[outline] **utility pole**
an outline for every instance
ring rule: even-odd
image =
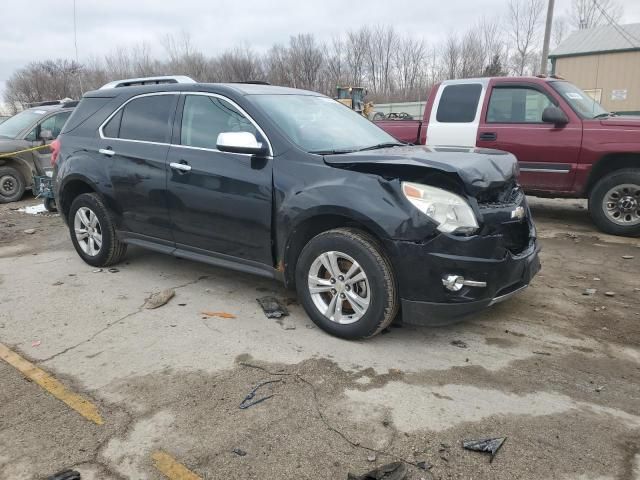
[[[547,74],[547,69],[549,48],[550,38],[553,20],[553,13],[555,0],[548,0],[548,5],[546,21],[544,39],[541,62],[541,74]]]

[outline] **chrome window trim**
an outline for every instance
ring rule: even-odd
[[[248,113],[237,104],[229,98],[219,94],[207,92],[182,92],[185,96],[190,95],[194,95],[215,97],[228,102],[250,121],[266,141],[269,152],[268,156],[273,158],[273,151],[271,143],[268,137],[263,130]],[[202,147],[196,147],[179,144],[172,144],[172,146],[210,151],[225,153],[230,153],[228,152],[221,152],[217,149]],[[250,154],[239,154],[243,155],[254,156]],[[183,110],[184,112],[184,105]]]
[[[116,140],[121,141],[160,145],[170,145],[170,143],[149,141],[130,139],[125,139],[114,137],[106,137],[103,132],[104,126],[121,110],[129,103],[134,100],[139,98],[152,96],[165,95],[180,95],[180,92],[152,92],[150,93],[141,94],[130,98],[121,105],[113,112],[109,115],[105,121],[104,120],[98,129],[100,138],[104,140]]]
[[[104,126],[122,109],[130,102],[138,98],[159,95],[192,95],[209,96],[221,99],[228,102],[250,121],[267,142],[269,152],[267,158],[273,158],[273,151],[271,143],[268,137],[264,131],[246,111],[229,98],[219,94],[207,92],[194,92],[172,91],[170,92],[156,92],[141,94],[130,98],[121,105],[113,112],[102,123],[98,129],[99,135],[102,140],[114,140],[122,142],[129,142],[176,147],[236,155],[247,156],[251,157],[255,155],[250,154],[227,152],[223,152],[217,149],[201,147],[197,147],[173,143],[157,142],[141,140],[110,137],[106,137],[103,132]]]

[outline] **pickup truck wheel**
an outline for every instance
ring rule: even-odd
[[[640,169],[622,169],[611,173],[599,180],[592,190],[589,199],[589,212],[595,224],[603,231],[610,234],[624,236],[640,236]]]
[[[79,256],[88,264],[97,267],[106,267],[119,262],[125,255],[127,246],[117,238],[114,223],[109,212],[98,195],[93,192],[80,195],[73,200],[69,213],[68,222],[72,242]]]
[[[302,251],[296,266],[296,285],[299,297],[305,310],[314,323],[332,335],[347,339],[354,339],[372,337],[388,326],[396,316],[398,305],[396,284],[391,264],[377,241],[371,236],[360,230],[348,228],[340,228],[321,233],[308,242]]]
[[[17,201],[23,196],[26,186],[23,175],[16,169],[10,166],[3,167],[0,167],[0,203],[9,203]]]

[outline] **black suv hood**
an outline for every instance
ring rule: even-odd
[[[484,190],[502,186],[517,178],[518,171],[517,160],[515,156],[509,153],[497,150],[459,147],[444,147],[407,146],[386,148],[375,150],[323,156],[327,165],[338,166],[376,164],[390,166],[396,165],[403,166],[423,167],[455,174],[462,180],[469,194],[474,195]]]

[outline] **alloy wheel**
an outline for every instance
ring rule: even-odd
[[[361,319],[369,307],[371,299],[371,291],[366,273],[358,263],[350,256],[344,253],[336,251],[328,251],[317,257],[311,265],[308,276],[308,289],[315,306],[326,318],[333,322],[341,324],[349,324],[354,323]]]
[[[77,241],[80,247],[85,254],[92,257],[98,255],[102,246],[102,231],[100,223],[96,214],[90,209],[86,207],[80,207],[76,212],[74,219],[74,229]]]

